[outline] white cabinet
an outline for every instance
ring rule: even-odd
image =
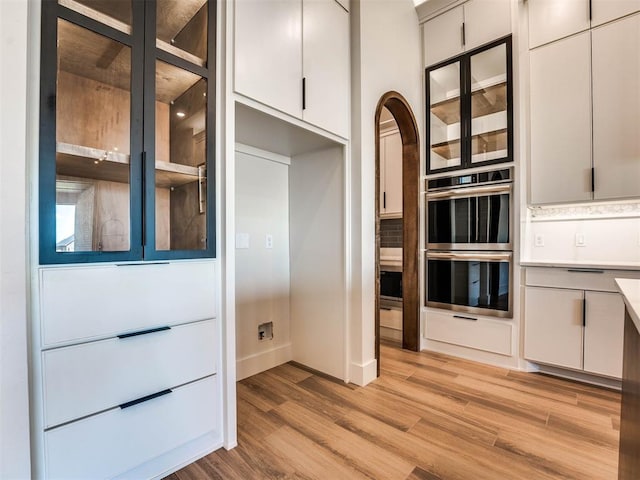
[[[591,127],[590,34],[587,32],[532,50],[530,56],[530,87],[531,109],[530,113],[531,157],[530,173],[531,203],[538,204],[591,199]]]
[[[539,268],[529,268],[526,272],[525,304],[525,358],[532,361],[621,379],[622,367],[624,306],[621,296],[617,293],[613,278],[619,277],[640,278],[638,273],[594,270]]]
[[[234,86],[235,91],[258,102],[346,138],[349,132],[349,95],[350,83],[349,44],[349,14],[342,5],[333,0],[294,0],[271,2],[256,0],[236,0],[235,7]]]
[[[530,188],[532,205],[589,200],[602,200],[640,196],[640,138],[637,134],[637,126],[640,121],[640,92],[637,87],[640,80],[640,15],[634,15],[535,49],[530,53],[531,143]]]
[[[400,134],[397,130],[385,134],[381,134],[380,141],[380,214],[384,217],[402,217],[402,142]]]
[[[640,0],[537,0],[528,2],[529,28],[529,47],[533,48],[571,35],[631,14],[640,10]]]
[[[502,37],[511,33],[511,23],[510,0],[471,0],[426,22],[423,27],[424,55],[425,66],[429,66],[446,59],[451,58]]]

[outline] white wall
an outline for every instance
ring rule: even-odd
[[[14,0],[2,0],[0,4],[0,219],[0,479],[25,479],[30,477],[28,374],[27,367],[27,214],[26,191],[27,119],[27,41],[29,32],[27,18],[28,5],[26,1]]]
[[[236,180],[235,191],[237,235],[249,235],[248,248],[236,248],[236,328],[237,378],[242,379],[291,360],[289,301],[290,284],[289,261],[289,165],[261,157],[259,152],[252,154],[236,152]],[[273,322],[274,339],[259,341],[258,336],[258,325],[266,322]],[[265,237],[269,233],[273,238],[273,248],[265,248]],[[279,160],[288,162],[285,156]]]
[[[423,87],[420,44],[421,40],[417,15],[412,0],[351,0],[352,51],[352,158],[351,183],[353,258],[353,283],[350,332],[350,380],[362,386],[375,378],[376,364],[374,356],[375,316],[375,130],[374,120],[376,106],[382,95],[391,90],[397,91],[407,99],[417,120],[420,132],[424,132],[423,126]]]
[[[345,173],[343,147],[334,147],[292,157],[290,171],[290,252],[291,274],[291,329],[293,353],[293,360],[337,378],[347,379],[345,360],[347,337],[345,325],[346,310],[345,297]]]

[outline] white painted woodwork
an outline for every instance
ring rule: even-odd
[[[381,189],[381,208],[380,212],[382,216],[397,217],[402,217],[402,201],[403,197],[402,184],[402,140],[399,132],[397,131],[388,134],[382,135],[380,139]]]
[[[212,260],[189,262],[157,263],[119,266],[114,264],[104,265],[40,268],[40,298],[42,348],[70,343],[98,339],[149,328],[214,318],[216,314],[215,264]]]
[[[640,196],[640,108],[640,15],[634,15],[592,30],[593,137],[593,154],[595,173],[595,200]]]
[[[583,369],[583,335],[582,312],[584,291],[580,290],[545,288],[526,286],[525,291],[525,340],[524,353],[526,359],[575,369]]]
[[[303,74],[306,84],[306,107],[302,112],[302,119],[312,124],[347,138],[349,134],[350,106],[349,100],[350,80],[350,42],[349,13],[334,0],[312,0],[303,2],[303,34],[302,38],[303,66]]]
[[[531,286],[538,286],[602,291],[609,292],[617,292],[618,289],[615,283],[615,278],[640,278],[640,272],[629,270],[615,270],[556,268],[535,267],[526,269],[526,285]]]
[[[530,55],[530,143],[531,147],[530,164],[530,203],[541,204],[591,200],[591,72],[590,33],[586,32],[533,50]]]
[[[220,395],[217,376],[212,376],[176,389],[167,395],[124,409],[116,408],[45,432],[45,474],[47,478],[81,479],[96,478],[110,478],[128,471],[142,463],[201,436],[213,431],[216,437],[220,437]]]
[[[622,378],[624,332],[624,303],[620,294],[588,291],[585,293],[586,303],[586,325],[584,331],[584,370],[593,373],[618,378]]]
[[[343,148],[336,147],[293,157],[289,171],[290,205],[290,254],[291,276],[290,308],[293,360],[332,376],[342,379],[346,378],[346,360],[345,237],[345,177]]]
[[[470,0],[464,4],[465,40],[465,50],[468,51],[505,36],[511,34],[511,11],[510,7],[512,2],[507,0]]]
[[[302,101],[302,0],[270,2],[258,0],[239,0],[234,2],[235,12],[234,87],[235,91],[276,109],[297,117],[301,117]]]
[[[387,310],[380,308],[380,326],[390,329],[397,330],[402,330],[402,323],[403,317],[402,310],[392,309]]]
[[[427,339],[448,343],[456,345],[508,356],[512,354],[512,325],[507,321],[489,319],[466,313],[444,312],[429,310],[426,315],[425,334]],[[461,318],[460,316],[477,319],[475,321]]]
[[[117,338],[43,351],[43,376],[45,428],[57,425],[105,410],[152,393],[177,386],[215,373],[218,350],[217,328],[215,319],[173,327],[169,330],[122,339]]]
[[[527,2],[529,22],[529,47],[533,48],[588,29],[590,25],[589,14],[589,0],[533,0]],[[611,2],[611,0],[603,0],[603,2]]]
[[[592,13],[591,26],[594,27],[618,18],[640,11],[640,0],[591,0],[592,4]]]
[[[425,67],[428,67],[441,61],[458,55],[464,52],[464,46],[462,42],[462,25],[464,21],[464,15],[463,6],[459,6],[448,11],[430,20],[423,25],[423,46]]]

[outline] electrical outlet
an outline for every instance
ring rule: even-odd
[[[272,340],[273,338],[273,322],[268,322],[266,323],[260,324],[258,327],[258,339],[259,341],[268,340]]]
[[[534,243],[536,247],[543,247],[544,245],[544,236],[541,234],[536,234],[535,237]]]
[[[272,249],[273,247],[273,235],[271,234],[266,234],[265,237],[265,248],[268,249]]]
[[[586,246],[586,238],[584,234],[582,233],[577,233],[575,236],[575,246],[579,247],[583,247]]]

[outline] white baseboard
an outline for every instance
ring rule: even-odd
[[[364,386],[377,378],[377,363],[376,359],[373,359],[364,364],[357,364],[352,362],[350,366],[350,382],[360,386]]]
[[[251,376],[262,372],[292,360],[292,347],[290,343],[262,352],[242,358],[237,360],[236,365],[236,373],[238,381]]]

